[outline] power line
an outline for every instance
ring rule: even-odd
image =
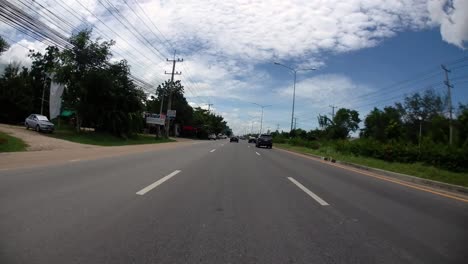
[[[152,29],[148,26],[144,20],[140,18],[133,8],[128,3],[126,0],[123,0],[125,4],[126,4],[136,17],[138,17],[143,23],[150,31],[151,32],[152,32],[159,41],[162,42],[162,41]],[[138,5],[138,2],[137,3]]]
[[[169,41],[159,29],[153,22],[146,13],[137,0],[134,0],[134,1],[139,8],[146,17],[151,23],[154,27],[161,35],[165,40],[167,44],[168,44],[170,49],[174,49],[172,44]]]
[[[6,2],[6,6],[0,5],[0,10],[2,9],[6,11],[0,13],[0,20],[8,22],[8,25],[12,26],[15,29],[45,44],[52,45],[56,45],[64,49],[70,49],[66,47],[70,44],[66,38],[62,35],[56,31],[52,29],[43,23],[32,17],[20,9],[7,3]],[[144,81],[139,80],[140,88],[145,89],[141,84],[148,86],[152,86]],[[7,15],[13,16],[13,18],[20,18],[18,19],[13,19]],[[131,79],[135,77],[130,74]],[[26,25],[34,25],[31,27],[26,26]],[[37,25],[41,25],[41,28],[38,28]],[[45,43],[44,40],[48,40],[48,43]],[[1,0],[2,3],[6,1]]]
[[[154,27],[161,35],[163,37],[169,48],[173,48],[169,41],[148,16],[144,10],[139,4],[136,0],[134,0],[137,6],[151,23]],[[189,86],[187,86],[187,90],[194,95],[195,98],[199,99],[199,98],[196,94],[196,92],[197,86],[195,82],[193,82],[187,69],[183,64],[182,66],[186,72],[189,84],[191,83],[192,88]],[[161,41],[161,39],[146,23],[143,19],[139,17],[136,11],[129,5],[127,1],[124,0],[124,3],[128,6],[135,16],[137,16],[143,23],[153,34],[157,39]]]
[[[145,42],[149,44],[144,46],[148,47],[152,47],[153,49],[149,48],[152,52],[154,54],[159,57],[159,58],[164,59],[164,54],[161,53],[157,48],[152,45],[152,43],[147,40],[146,37],[141,34],[126,17],[122,15],[118,9],[108,0],[98,0],[98,1],[112,16],[118,20],[120,24],[121,24],[130,32],[137,38],[141,41],[141,39],[143,39],[142,43],[144,43]],[[124,19],[127,23],[133,30],[133,31],[128,28],[126,24],[122,22],[119,18],[114,15],[114,12],[107,7],[101,2],[104,1],[115,11],[116,15],[117,14],[123,19]],[[136,31],[138,35],[135,34]]]
[[[54,0],[55,2],[56,3],[66,11],[71,14],[81,22],[85,24],[88,22],[78,17],[73,13],[75,12],[70,12],[69,7],[70,9],[71,8],[65,1],[64,3],[68,8],[66,8],[59,2],[61,1]],[[118,34],[105,24],[100,18],[95,15],[87,8],[81,2],[77,1],[78,5],[79,4],[83,7],[92,15],[105,26],[110,30],[116,34],[118,36],[120,35]],[[110,37],[109,37],[101,31],[97,27],[93,26],[96,30],[106,37],[106,38],[111,39]],[[131,44],[127,42],[124,38],[120,37],[120,38],[137,51],[139,51],[140,50],[134,48]],[[124,58],[128,57],[123,55],[114,50],[113,52],[123,58]],[[140,63],[133,63],[135,64],[133,65],[141,68],[144,72],[144,68],[140,66]],[[141,55],[151,61],[150,59],[140,52]],[[41,5],[43,7],[50,13],[53,13],[45,7]],[[163,81],[159,78],[155,78],[159,80],[157,81]],[[54,26],[58,26],[56,24],[52,23]],[[118,47],[118,43],[115,47],[116,48]],[[132,56],[133,60],[134,59],[136,58]],[[136,59],[137,62],[140,60]],[[130,54],[127,55],[130,56]]]

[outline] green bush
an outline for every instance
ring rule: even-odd
[[[436,167],[446,169],[453,171],[468,171],[468,148],[456,148],[441,144],[435,144],[431,142],[423,142],[420,150],[418,145],[411,144],[395,141],[384,143],[371,139],[342,140],[328,141],[310,141],[299,138],[291,138],[293,139],[277,141],[277,143],[281,143],[286,142],[294,146],[301,146],[313,149],[321,149],[322,152],[327,153],[335,151],[345,154],[349,154],[357,156],[370,157],[391,162],[412,163],[419,162]]]
[[[287,143],[288,139],[287,141],[287,138],[286,138],[281,135],[278,135],[273,137],[273,142],[275,143],[282,144]]]

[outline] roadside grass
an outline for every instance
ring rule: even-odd
[[[314,149],[298,146],[294,146],[287,144],[275,144],[276,147],[301,153],[313,154],[321,156],[331,157],[337,160],[353,163],[366,166],[390,171],[405,174],[436,181],[448,183],[456,185],[468,187],[468,173],[464,172],[456,172],[445,170],[419,163],[407,163],[389,162],[377,159],[340,153],[329,147]]]
[[[25,151],[27,146],[28,146],[24,141],[18,138],[11,136],[10,135],[3,132],[0,132],[0,152],[10,152]]]
[[[106,133],[97,132],[91,131],[82,131],[78,134],[73,128],[67,127],[56,128],[53,134],[45,134],[47,135],[56,138],[70,141],[78,143],[94,145],[105,146],[122,146],[127,145],[150,144],[172,142],[175,140],[164,138],[157,138],[153,135],[147,135],[141,134],[135,135],[126,139],[114,136],[110,134]]]

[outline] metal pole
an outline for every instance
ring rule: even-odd
[[[43,108],[44,102],[45,92],[46,84],[45,82],[43,89],[42,95],[41,108],[41,115],[43,115]]]
[[[452,145],[453,139],[453,132],[452,113],[452,107],[451,88],[453,88],[453,87],[450,83],[449,79],[448,74],[450,71],[443,65],[441,65],[441,66],[445,73],[445,79],[444,83],[447,87],[448,91],[448,97],[449,117],[449,144]]]
[[[160,114],[159,112],[160,116],[162,115],[164,100],[165,94],[162,94],[162,97],[160,107]]]
[[[293,91],[293,101],[292,108],[291,125],[291,129],[290,129],[292,132],[293,128],[294,113],[295,107],[295,93],[296,79],[296,75],[297,71],[295,70],[293,70],[294,74],[294,78]]]
[[[422,119],[420,119],[419,136],[419,147],[418,145],[419,152],[420,154],[421,145],[422,129]]]
[[[160,119],[162,114],[164,101],[165,94],[163,93],[161,97],[160,112],[159,111],[160,117],[159,115]],[[161,136],[161,125],[157,125],[157,135],[156,135],[157,137]]]
[[[315,68],[305,69],[293,69],[293,68],[282,64],[277,62],[274,62],[275,65],[278,65],[286,68],[293,72],[294,72],[294,76],[293,93],[293,103],[292,110],[291,123],[291,127],[290,129],[292,132],[294,119],[295,101],[295,90],[297,74],[297,71],[312,71],[316,70]]]
[[[262,133],[262,129],[263,115],[263,111],[264,107],[262,105],[261,109],[262,108],[261,120],[260,133],[259,132],[260,136]]]

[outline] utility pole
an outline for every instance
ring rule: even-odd
[[[276,130],[279,131],[279,129],[280,125],[278,123],[277,126]]]
[[[159,114],[159,118],[161,118],[162,114],[164,101],[164,97],[167,95],[163,92],[160,97],[161,97],[160,110]],[[157,125],[157,130],[156,134],[157,133],[156,137],[159,138],[157,137],[161,136],[161,125]]]
[[[176,53],[174,50],[174,56],[172,60],[167,59],[168,62],[172,62],[173,63],[172,72],[168,73],[165,70],[165,74],[170,74],[171,76],[171,88],[169,89],[169,93],[167,110],[169,110],[166,113],[166,137],[169,137],[169,134],[170,120],[167,114],[171,109],[172,105],[172,95],[174,87],[174,75],[179,75],[183,74],[180,72],[176,72],[175,70],[176,62],[183,62],[183,59],[176,58]]]
[[[263,116],[264,109],[265,107],[269,107],[273,105],[262,105],[255,103],[251,103],[256,105],[260,107],[261,107],[262,110],[261,115],[261,121],[259,134],[263,133],[262,132]]]
[[[451,85],[449,80],[448,73],[452,72],[446,68],[445,65],[441,65],[441,68],[444,70],[445,74],[445,79],[444,83],[447,87],[448,91],[448,97],[449,117],[449,144],[452,145],[453,139],[453,131],[452,112],[452,103],[451,92],[451,88],[453,88],[453,85]]]
[[[313,71],[317,70],[315,68],[305,69],[295,69],[293,68],[277,62],[274,62],[275,65],[281,66],[288,69],[294,74],[293,93],[292,113],[291,116],[291,130],[293,129],[293,125],[295,106],[295,95],[297,76],[297,72],[300,71]]]
[[[296,129],[297,123],[297,117],[294,117],[294,131]]]
[[[45,93],[46,85],[45,83],[43,89],[42,93],[41,106],[41,115],[43,115],[43,109],[45,97]]]
[[[208,105],[208,112],[210,112],[210,107],[214,104],[211,103],[206,104]]]
[[[331,105],[328,106],[332,108],[332,121],[334,119],[335,109],[336,107],[337,109],[337,106]]]

